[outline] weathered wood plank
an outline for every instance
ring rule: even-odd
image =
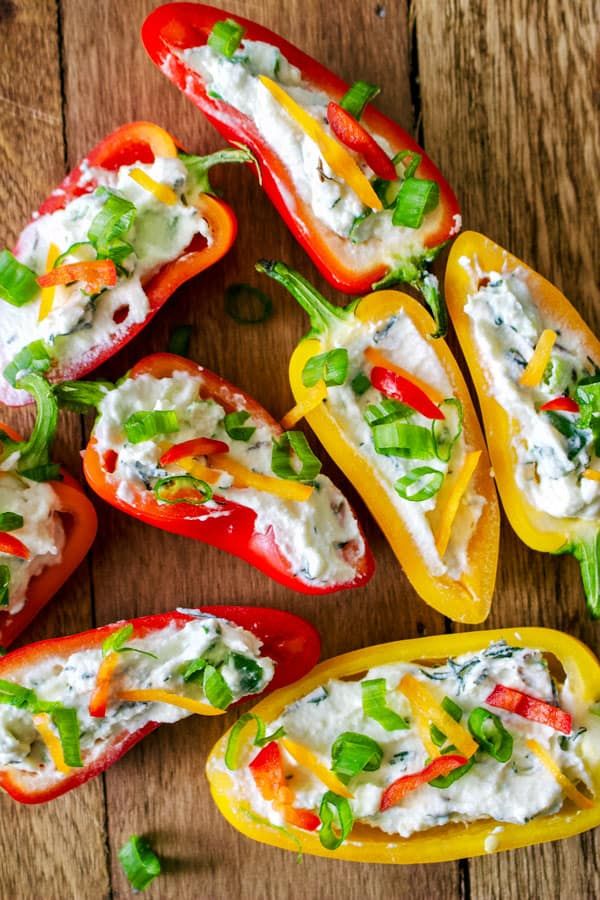
[[[189,721],[154,735],[109,772],[106,779],[114,886],[119,897],[128,891],[115,860],[116,851],[132,831],[148,834],[169,862],[169,874],[156,889],[161,897],[194,896],[201,878],[203,896],[217,897],[236,894],[274,898],[289,895],[301,876],[304,896],[364,896],[367,884],[372,897],[388,893],[419,898],[457,896],[458,868],[453,865],[402,872],[378,866],[369,870],[307,859],[300,873],[293,855],[258,846],[238,836],[222,819],[211,802],[202,770],[205,756],[225,724]],[[384,542],[359,505],[379,563],[379,574],[367,590],[328,599],[303,598],[283,589],[239,561],[204,546],[152,530],[105,508],[101,509],[101,531],[93,562],[98,621],[194,603],[227,600],[287,607],[313,620],[322,629],[325,656],[387,639],[443,630],[443,620],[417,601]],[[278,416],[293,403],[286,375],[288,355],[308,324],[291,300],[269,283],[262,285],[276,300],[276,316],[261,328],[237,326],[223,312],[224,285],[241,280],[262,284],[253,270],[253,262],[262,255],[284,258],[308,273],[331,296],[260,191],[250,171],[218,172],[217,179],[238,213],[241,234],[227,260],[186,289],[181,290],[152,326],[105,370],[117,376],[141,354],[165,348],[170,325],[189,321],[197,325],[192,347],[194,357],[246,388]],[[222,143],[197,112],[150,64],[136,36],[149,4],[108,2],[95,9],[92,31],[79,3],[65,0],[67,134],[73,159],[108,130],[130,118],[150,118],[172,129],[192,150],[206,152]],[[243,4],[240,0],[229,7],[277,29],[349,77],[367,76],[384,85],[384,105],[410,127],[411,116],[408,71],[407,16],[404,2],[388,7],[385,19],[359,0],[333,7],[325,18],[316,0],[279,5],[271,0]],[[382,55],[382,45],[395,49]]]
[[[35,3],[8,2],[0,4],[0,43],[3,61],[0,70],[0,205],[3,210],[0,241],[10,246],[36,206],[64,174],[64,158],[57,8],[53,0],[41,0]],[[101,897],[108,892],[108,872],[104,850],[104,808],[102,784],[99,780],[47,807],[18,807],[5,795],[0,796],[0,814],[4,825],[0,831],[0,895],[17,899],[41,896],[54,900],[80,897],[83,884],[88,896]],[[26,633],[20,643],[81,630],[91,626],[91,614],[88,567],[85,563]],[[55,453],[77,473],[81,429],[75,417],[62,423]],[[0,418],[27,432],[32,422],[32,410],[8,413],[0,404]]]
[[[598,254],[599,214],[596,193],[589,188],[589,179],[599,168],[598,115],[590,80],[595,69],[596,19],[593,2],[474,2],[470,0],[415,0],[425,145],[454,186],[462,202],[465,227],[483,231],[520,256],[560,286],[596,331],[600,326],[597,288],[600,265]],[[600,631],[586,617],[578,566],[573,560],[534,553],[522,544],[504,521],[499,576],[490,625],[543,625],[562,629],[585,640],[597,653],[600,648]],[[471,862],[472,897],[586,897],[600,894],[600,876],[596,864],[600,838],[596,832],[566,842]]]

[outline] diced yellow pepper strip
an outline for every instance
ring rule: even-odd
[[[156,702],[163,703],[181,708],[193,713],[206,716],[213,716],[222,715],[227,711],[196,700],[171,693],[171,692],[160,689],[138,689],[134,690],[120,691],[117,697],[121,700],[136,702]]]
[[[586,796],[576,788],[572,782],[566,777],[548,751],[535,740],[529,739],[525,742],[529,750],[534,753],[553,776],[566,796],[580,808],[589,809],[595,807],[595,802]]]
[[[50,286],[52,287],[42,288],[40,305],[38,315],[38,321],[40,322],[44,320],[52,310],[55,296],[56,286]],[[56,261],[60,255],[60,250],[54,243],[50,243],[46,261],[46,273],[50,272],[54,267]]]
[[[600,481],[600,471],[592,469],[587,469],[582,473],[582,477],[591,480],[596,481]]]
[[[481,456],[481,451],[467,452],[462,468],[454,480],[450,493],[441,512],[436,539],[436,547],[440,556],[443,557],[446,552],[450,538],[453,524],[457,514],[461,500],[472,478]]]
[[[374,366],[380,366],[408,380],[425,392],[434,403],[439,404],[445,399],[445,395],[434,387],[421,380],[417,376],[389,361],[382,352],[371,346],[365,349],[364,354],[365,358]]]
[[[319,762],[316,756],[307,748],[286,737],[281,739],[280,743],[284,748],[296,761],[301,766],[307,769],[330,790],[341,796],[351,799],[353,795],[348,789],[336,776],[336,775]]]
[[[193,477],[202,480],[209,484],[214,484],[218,482],[220,478],[220,472],[205,465],[200,463],[192,457],[177,460],[176,465]]]
[[[444,710],[435,696],[424,684],[410,674],[405,674],[397,687],[408,699],[414,715],[436,725],[446,736],[449,742],[456,747],[458,752],[468,759],[477,751],[478,745],[471,735]]]
[[[288,93],[276,83],[264,75],[258,75],[259,79],[263,85],[288,114],[317,145],[323,157],[333,172],[347,184],[356,194],[364,205],[376,211],[384,209],[382,203],[368,180],[352,156],[345,147],[328,134],[318,121],[291,98]]]
[[[52,729],[50,715],[46,713],[39,713],[33,717],[34,724],[40,736],[48,751],[57,771],[65,774],[69,774],[71,770],[64,760],[64,755],[61,741]]]
[[[327,387],[321,379],[314,387],[307,390],[304,397],[281,419],[281,426],[286,430],[293,428],[297,423],[309,413],[318,407],[327,396]]]
[[[254,472],[231,458],[226,454],[216,454],[210,458],[214,468],[224,471],[233,476],[238,486],[247,487],[273,494],[287,500],[302,502],[307,501],[313,492],[313,487],[299,482],[283,479]]]
[[[129,176],[144,189],[155,196],[161,202],[167,205],[175,205],[178,201],[177,193],[169,186],[158,182],[141,169],[136,168],[129,171]]]
[[[536,387],[542,379],[547,365],[550,360],[552,350],[557,337],[556,333],[549,329],[545,329],[542,333],[535,348],[534,352],[520,378],[520,384],[526,387]]]

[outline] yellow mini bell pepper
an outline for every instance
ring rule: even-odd
[[[466,452],[481,453],[481,459],[471,479],[478,495],[484,499],[483,510],[468,544],[468,568],[458,581],[446,574],[434,577],[394,500],[393,491],[385,490],[377,467],[352,439],[326,399],[315,407],[307,406],[306,419],[329,454],[361,495],[382,530],[415,590],[432,607],[456,621],[471,623],[481,623],[489,613],[497,566],[499,535],[499,510],[482,433],[464,379],[450,350],[444,340],[432,340],[433,320],[417,301],[405,294],[389,290],[375,292],[344,307],[335,307],[323,297],[301,276],[281,263],[258,263],[257,269],[268,274],[287,288],[309,314],[312,328],[295,349],[289,365],[290,384],[297,403],[300,407],[314,389],[303,384],[302,374],[306,363],[313,357],[344,345],[344,339],[353,340],[372,331],[374,325],[383,326],[400,314],[406,315],[438,358],[452,387],[452,395],[461,401],[463,412],[463,432]],[[444,523],[444,511],[441,507],[434,510],[430,521],[433,534],[443,527],[446,544],[450,530]],[[445,479],[451,497],[452,487],[460,478],[460,472],[451,472]],[[407,347],[403,373],[410,379],[410,348]],[[427,392],[427,384],[418,378],[413,382]],[[370,348],[366,348],[365,359],[369,363]]]
[[[222,814],[237,830],[256,841],[284,849],[337,859],[373,863],[408,864],[447,861],[526,846],[569,837],[600,825],[600,801],[596,799],[590,804],[579,805],[567,798],[558,813],[535,818],[526,824],[498,823],[489,819],[466,823],[453,823],[418,832],[407,838],[391,835],[367,825],[355,823],[347,840],[335,851],[323,847],[316,832],[308,832],[295,827],[278,828],[251,811],[247,798],[238,793],[234,773],[228,771],[224,759],[229,739],[228,731],[214,746],[208,758],[206,769],[213,798]],[[395,642],[358,650],[321,663],[309,675],[260,702],[252,711],[269,727],[288,706],[333,679],[355,678],[371,668],[396,663],[436,660],[482,650],[493,641],[505,640],[511,646],[535,648],[557,659],[565,671],[578,715],[584,717],[600,697],[600,663],[590,650],[577,640],[561,632],[542,628],[522,628],[478,631]],[[588,731],[582,740],[586,766],[591,776],[595,798],[600,798],[600,719],[590,715],[586,720]],[[253,754],[252,733],[243,736],[241,755]]]
[[[520,433],[519,423],[494,397],[486,374],[485,363],[478,350],[470,318],[464,309],[469,297],[479,291],[480,272],[517,273],[528,289],[532,300],[542,314],[546,312],[572,334],[578,335],[582,360],[587,358],[600,368],[600,343],[564,295],[553,285],[523,262],[483,235],[473,232],[463,232],[453,245],[446,270],[445,289],[448,310],[456,331],[479,398],[487,441],[499,493],[510,524],[524,543],[535,550],[557,554],[572,553],[580,563],[584,588],[592,618],[600,617],[600,521],[596,519],[554,517],[532,505],[517,484],[514,440]],[[538,346],[544,341],[543,353],[539,356],[546,367],[548,346],[552,341],[553,331],[538,340]],[[527,380],[524,385],[534,384],[540,367],[536,365],[533,381]]]

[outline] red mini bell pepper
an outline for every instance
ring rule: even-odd
[[[144,321],[132,324],[110,341],[104,341],[93,347],[80,359],[63,367],[55,362],[48,373],[50,380],[56,382],[80,378],[93,370],[114,354],[144,328],[177,288],[185,282],[220,260],[232,246],[237,232],[237,221],[232,209],[223,201],[207,193],[200,193],[196,203],[210,229],[211,243],[199,234],[195,236],[186,251],[147,279],[143,285],[149,304],[149,311]],[[141,121],[123,125],[105,138],[88,153],[86,157],[63,181],[40,206],[35,218],[61,210],[71,201],[84,194],[93,192],[98,186],[93,174],[93,168],[117,170],[120,166],[152,162],[155,156],[174,156],[178,153],[176,140],[166,131],[153,123]],[[42,275],[40,281],[41,285],[62,283],[61,275],[70,280],[84,279],[90,263],[82,263],[56,269],[57,277],[52,272]],[[11,386],[4,378],[0,377],[0,401],[10,406],[19,406],[31,401],[29,395]],[[15,355],[9,344],[5,345],[0,334],[0,369],[4,368]],[[102,286],[111,283],[106,261],[100,261],[104,268],[100,270]],[[15,253],[19,254],[19,241]],[[77,270],[68,274],[67,269]]]
[[[300,617],[284,611],[259,607],[210,606],[201,607],[199,611],[227,620],[253,633],[262,643],[261,654],[275,660],[275,674],[265,693],[292,683],[308,672],[317,662],[320,651],[320,639],[314,627]],[[123,731],[115,736],[88,763],[83,757],[83,766],[64,773],[56,772],[52,774],[25,772],[9,766],[0,769],[0,786],[16,800],[28,804],[47,802],[82,784],[104,771],[149,733],[159,726],[157,722],[149,722],[136,732]],[[24,675],[30,668],[44,663],[48,658],[65,659],[73,653],[101,647],[105,640],[126,623],[123,621],[62,638],[49,639],[15,650],[0,660],[0,678],[19,684]],[[179,610],[131,620],[135,637],[144,637],[173,624],[182,627],[195,617]]]
[[[538,722],[565,734],[570,734],[572,730],[572,716],[562,709],[518,690],[498,683],[485,701],[488,705],[505,710],[532,721]]]
[[[376,137],[386,140],[394,154],[406,152],[407,158],[421,160],[413,175],[436,182],[439,189],[439,202],[421,229],[415,231],[412,251],[390,263],[389,249],[383,240],[368,251],[358,253],[356,246],[324,225],[299,194],[291,174],[273,147],[264,139],[251,118],[216,96],[210,96],[202,77],[181,58],[180,51],[205,45],[216,22],[231,19],[243,27],[245,38],[274,45],[291,64],[299,69],[303,81],[316,90],[324,92],[337,106],[348,90],[348,84],[329,70],[280,36],[250,20],[207,5],[183,2],[166,4],[156,9],[147,17],[142,28],[142,40],[152,60],[186,95],[227,140],[234,144],[246,144],[258,161],[262,186],[287,225],[326,279],[338,289],[351,294],[366,294],[377,284],[403,281],[420,286],[432,308],[440,303],[436,292],[432,297],[431,283],[424,282],[425,265],[433,259],[443,244],[461,229],[459,209],[455,195],[436,167],[414,140],[396,123],[368,104],[360,121],[374,135],[373,142],[380,151],[375,159],[373,145],[351,135],[348,128],[337,127],[342,141],[362,153],[368,165],[381,164],[383,151],[376,143]],[[436,317],[440,334],[446,326],[442,310]]]
[[[455,754],[446,754],[436,758],[421,771],[402,776],[387,787],[382,796],[379,810],[384,811],[397,804],[409,793],[437,778],[446,776],[456,769],[469,763],[466,757]]]
[[[6,610],[0,610],[0,645],[7,648],[39,613],[73,573],[84,559],[95,537],[97,529],[97,518],[94,508],[84,493],[79,483],[61,468],[61,481],[51,481],[50,485],[59,499],[61,520],[65,531],[65,541],[62,549],[60,562],[46,567],[29,582],[26,599],[22,608],[13,614]],[[21,442],[20,436],[9,427],[0,422],[0,431],[13,441]],[[3,546],[0,546],[0,552],[6,552]]]
[[[271,528],[265,534],[255,531],[256,514],[252,509],[215,494],[213,507],[182,502],[174,504],[159,503],[152,490],[138,491],[134,502],[130,503],[118,496],[118,482],[110,478],[116,462],[113,450],[101,457],[93,435],[84,454],[84,473],[91,488],[106,502],[146,523],[170,532],[205,542],[242,558],[285,586],[305,594],[324,594],[362,585],[370,579],[374,570],[373,557],[363,535],[364,551],[356,558],[357,547],[350,545],[345,549],[345,557],[352,565],[355,574],[349,582],[323,586],[315,586],[303,581],[295,574],[279,549]],[[228,412],[247,411],[255,421],[268,425],[275,438],[283,433],[281,426],[252,398],[214,373],[191,361],[172,354],[160,353],[143,358],[127,375],[130,379],[147,373],[157,378],[171,377],[175,371],[186,372],[202,381],[201,397],[214,399]],[[216,468],[226,467],[228,454],[220,454],[209,458]],[[235,475],[233,465],[226,470]]]
[[[255,758],[250,762],[249,767],[256,785],[263,798],[271,803],[282,812],[286,823],[310,831],[316,830],[321,823],[319,817],[310,810],[293,806],[294,795],[287,783],[283,767],[283,761],[280,747],[276,741],[272,741],[262,748]]]

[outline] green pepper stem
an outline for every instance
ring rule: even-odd
[[[198,193],[216,194],[215,190],[212,188],[209,177],[209,172],[212,167],[219,164],[248,163],[258,164],[253,154],[246,148],[241,145],[238,149],[226,148],[202,157],[179,152],[178,156],[185,165]]]
[[[583,584],[588,609],[592,619],[600,619],[600,529],[587,539],[582,538],[569,548],[573,555],[578,561],[580,565]]]
[[[283,263],[278,261],[262,259],[255,266],[256,270],[267,275],[284,286],[308,314],[311,324],[311,330],[310,334],[319,335],[327,331],[335,322],[344,321],[350,313],[350,307],[336,307],[325,298],[300,274]]]
[[[386,288],[398,283],[408,284],[420,291],[434,318],[436,325],[436,330],[431,336],[436,339],[446,336],[448,323],[446,305],[440,294],[438,279],[426,269],[425,265],[433,260],[441,247],[419,260],[406,260],[377,283],[373,285],[374,289]]]
[[[55,398],[60,409],[66,409],[73,412],[84,413],[97,408],[108,392],[114,389],[114,384],[106,381],[66,381],[54,386],[53,391]]]
[[[28,391],[34,398],[37,405],[37,415],[33,430],[27,441],[13,445],[12,450],[20,449],[19,470],[24,471],[48,464],[50,448],[55,435],[58,417],[58,406],[52,388],[42,375],[31,373],[21,379],[17,385],[18,389]]]

